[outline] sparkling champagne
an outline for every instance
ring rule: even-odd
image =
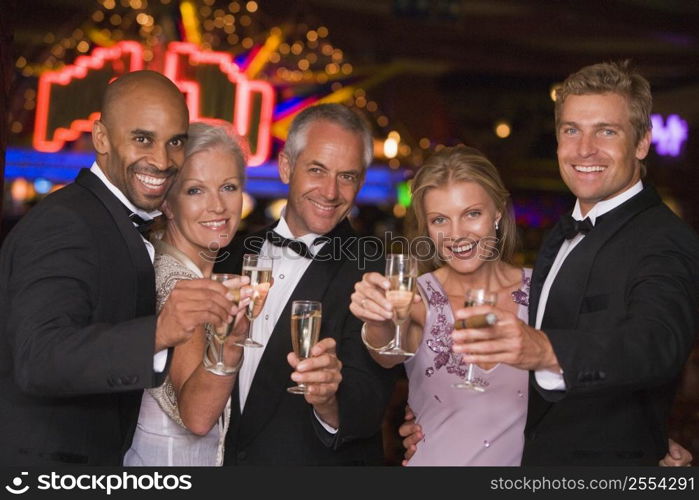
[[[393,306],[394,310],[394,321],[399,323],[404,321],[409,318],[409,313],[415,291],[416,281],[416,277],[411,275],[392,275],[388,276],[390,287],[386,293],[386,297]]]
[[[215,337],[217,341],[223,343],[230,334],[233,326],[233,322],[222,325],[214,327]],[[238,303],[240,299],[240,289],[227,286],[228,291],[233,297],[233,302]]]
[[[242,268],[242,275],[250,277],[250,284],[253,288],[253,295],[246,311],[246,315],[248,319],[254,319],[259,315],[263,307],[271,285],[272,273],[272,268],[263,268],[248,266]]]
[[[238,277],[237,275],[226,274],[222,273],[211,273],[211,279],[224,285],[227,289],[229,294],[233,296],[233,302],[238,303],[240,299],[240,289],[228,285],[227,282]],[[233,324],[233,322],[218,326],[213,326],[214,334],[215,339],[220,343],[223,343],[230,334]]]
[[[465,307],[473,307],[481,305],[495,305],[497,302],[497,294],[484,289],[477,289],[470,289],[465,291]],[[462,381],[452,384],[452,387],[470,390],[477,392],[485,392],[485,386],[483,382],[474,378],[474,363],[467,363],[466,375]],[[472,317],[467,320],[458,320],[455,325],[456,328],[460,328],[467,327],[471,328],[484,326],[494,324],[497,320],[494,314],[490,313],[479,317]],[[485,324],[476,326],[480,322]],[[467,326],[466,323],[472,323]]]
[[[291,316],[291,336],[293,349],[295,353],[299,358],[304,359],[310,357],[310,352],[312,347],[318,340],[320,330],[322,315],[321,311],[313,311],[303,314],[295,314]]]

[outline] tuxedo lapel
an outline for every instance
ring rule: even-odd
[[[643,210],[660,203],[660,199],[653,189],[648,187],[625,203],[598,218],[594,228],[570,253],[565,260],[553,283],[550,291],[546,309],[541,325],[542,329],[574,327],[577,323],[582,301],[586,293],[589,276],[593,268],[596,256],[605,243],[610,239],[634,217]]]
[[[318,253],[306,271],[289,298],[268,342],[253,379],[240,422],[240,431],[238,435],[241,446],[252,440],[274,414],[281,397],[300,397],[287,393],[286,388],[294,384],[290,377],[292,370],[286,361],[286,356],[292,349],[290,331],[291,303],[295,300],[314,300],[323,302],[326,293],[342,265],[341,259],[332,258],[341,244],[344,230],[327,234],[331,239]],[[324,311],[321,326],[321,337],[327,336],[332,317],[331,311]]]
[[[544,283],[546,278],[564,239],[563,230],[560,220],[550,232],[543,244],[538,254],[532,274],[529,299],[529,324],[534,326],[536,322],[536,317],[538,305]]]
[[[87,169],[83,168],[79,173],[75,182],[89,191],[98,198],[112,216],[116,229],[123,239],[128,249],[133,265],[136,270],[138,278],[138,286],[135,294],[137,302],[136,307],[137,317],[155,314],[155,279],[153,266],[142,238],[125,212],[123,204],[117,199],[100,179]]]

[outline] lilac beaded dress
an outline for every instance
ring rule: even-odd
[[[465,376],[467,365],[451,349],[454,318],[446,293],[431,272],[418,277],[419,290],[428,308],[422,340],[415,355],[404,363],[410,384],[408,402],[416,416],[425,437],[417,446],[417,450],[408,465],[415,466],[520,466],[524,440],[523,432],[526,419],[528,387],[528,372],[501,363],[488,370],[474,366],[474,378],[487,389],[482,393],[451,387]],[[531,269],[524,269],[522,288],[512,293],[512,298],[518,305],[517,316],[527,322],[528,300]]]

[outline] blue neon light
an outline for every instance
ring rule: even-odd
[[[37,193],[42,194],[46,194],[50,191],[53,186],[52,182],[44,178],[37,178],[34,182],[34,188]]]
[[[94,154],[90,152],[69,152],[47,153],[17,148],[8,148],[6,154],[5,179],[24,178],[33,182],[39,179],[55,183],[65,183],[72,182],[81,168],[89,168],[94,160]],[[357,204],[394,204],[396,199],[396,184],[406,179],[406,171],[393,170],[381,165],[373,165],[368,169],[365,182],[357,197]],[[246,191],[253,196],[261,198],[286,198],[288,186],[279,181],[277,163],[269,162],[258,166],[248,168]]]

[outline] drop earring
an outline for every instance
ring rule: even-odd
[[[496,220],[495,223],[495,230],[498,231],[499,229],[499,220]]]

